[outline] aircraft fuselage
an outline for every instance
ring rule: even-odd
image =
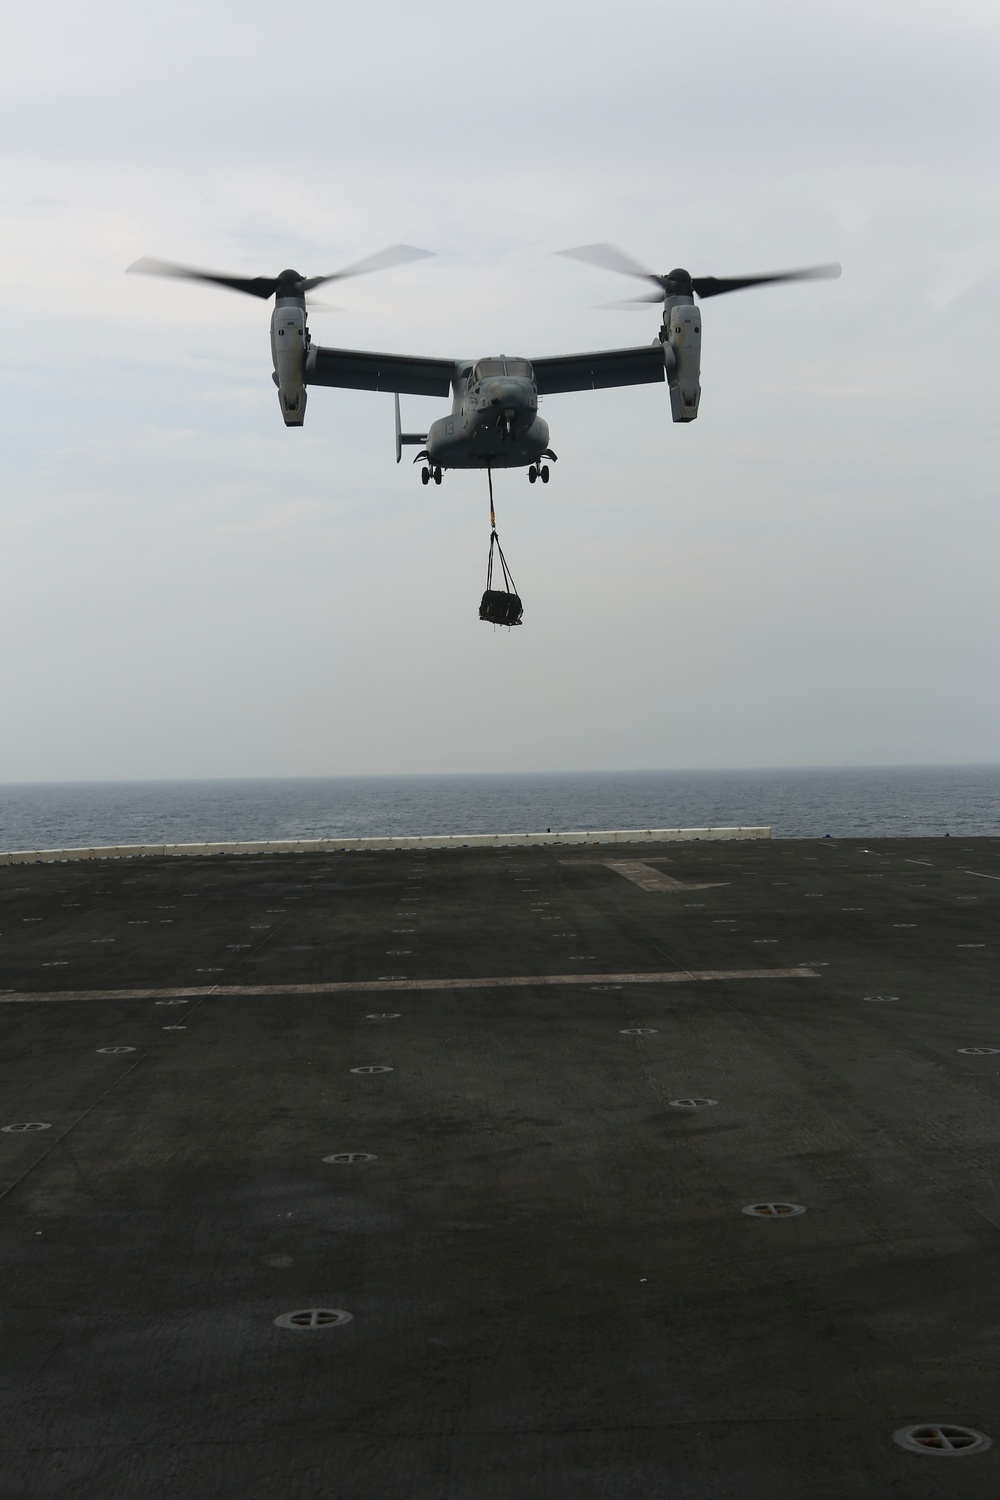
[[[538,415],[538,394],[529,361],[502,357],[482,360],[455,383],[455,398],[452,413],[435,421],[428,430],[425,453],[432,466],[451,469],[521,467],[536,463],[548,450],[549,432],[547,423]]]

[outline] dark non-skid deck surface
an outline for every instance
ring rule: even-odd
[[[0,1496],[11,1497],[476,1500],[810,1497],[995,1497],[1000,1491],[1000,1447],[961,1459],[905,1454],[890,1435],[906,1423],[951,1421],[1000,1435],[999,1054],[959,1049],[1000,1047],[997,956],[1000,850],[991,840],[678,844],[629,850],[549,849],[159,860],[9,867],[0,870],[0,1124],[49,1124],[48,1131],[0,1131],[3,1298]],[[352,1322],[310,1330],[276,1328],[278,1315],[315,1307],[349,1310]],[[404,981],[569,976],[564,984],[405,989]],[[396,989],[267,994],[266,986],[374,981]],[[805,1205],[804,1216],[762,1221],[740,1211],[767,1200]],[[747,976],[634,984],[626,976],[681,971]],[[327,1165],[326,1155],[372,1152],[373,1161]],[[693,1096],[718,1101],[693,1110],[670,1102]]]

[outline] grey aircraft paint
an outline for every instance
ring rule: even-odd
[[[529,360],[499,355],[472,362],[313,346],[307,324],[306,294],[318,285],[395,265],[430,253],[397,244],[329,275],[307,278],[288,268],[274,278],[245,278],[198,270],[151,259],[136,261],[128,270],[203,281],[262,298],[276,297],[271,320],[271,353],[282,418],[287,427],[303,426],[309,384],[392,392],[396,397],[396,461],[406,444],[425,444],[418,456],[427,460],[420,478],[440,483],[444,470],[527,467],[530,481],[548,480],[549,470],[539,460],[557,457],[549,447],[549,428],[537,411],[540,394],[667,381],[673,422],[694,422],[699,412],[702,315],[694,300],[765,283],[840,276],[837,264],[742,278],[693,277],[684,269],[656,275],[611,245],[587,245],[561,253],[643,280],[648,286],[638,302],[662,303],[662,323],[655,339],[648,345]],[[400,394],[447,396],[453,397],[452,413],[434,421],[425,435],[401,433],[398,399]]]

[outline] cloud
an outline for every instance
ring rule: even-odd
[[[301,5],[287,34],[256,0],[164,9],[47,0],[10,18],[0,101],[9,164],[0,215],[5,500],[0,508],[0,626],[11,643],[0,686],[15,726],[0,752],[1,778],[811,763],[992,758],[999,723],[982,649],[999,624],[990,573],[995,544],[997,377],[993,333],[1000,246],[996,13],[983,3],[703,4],[511,4],[503,19],[454,4]],[[658,319],[599,310],[628,284],[550,252],[608,237],[654,265],[729,275],[840,258],[841,282],[767,289],[704,304],[703,412],[693,427],[673,427],[662,387],[548,398],[543,406],[560,459],[545,490],[512,473],[496,479],[501,533],[526,603],[525,626],[508,637],[477,621],[488,534],[483,476],[454,474],[429,492],[393,454],[390,398],[315,389],[301,433],[283,429],[270,376],[267,304],[197,286],[122,274],[143,253],[262,275],[291,264],[316,275],[400,239],[438,250],[437,260],[346,283],[312,327],[318,341],[460,357],[504,349],[529,355],[650,341]],[[406,424],[429,420],[441,405],[403,398]]]

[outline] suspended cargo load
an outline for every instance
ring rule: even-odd
[[[487,580],[487,587],[482,597],[479,614],[481,620],[501,626],[512,627],[522,624],[523,607],[508,570],[495,528],[491,533]],[[504,590],[492,588],[494,549],[499,560],[504,580]]]
[[[523,609],[518,594],[488,589],[483,595],[480,607],[480,619],[495,624],[511,627],[522,624]]]

